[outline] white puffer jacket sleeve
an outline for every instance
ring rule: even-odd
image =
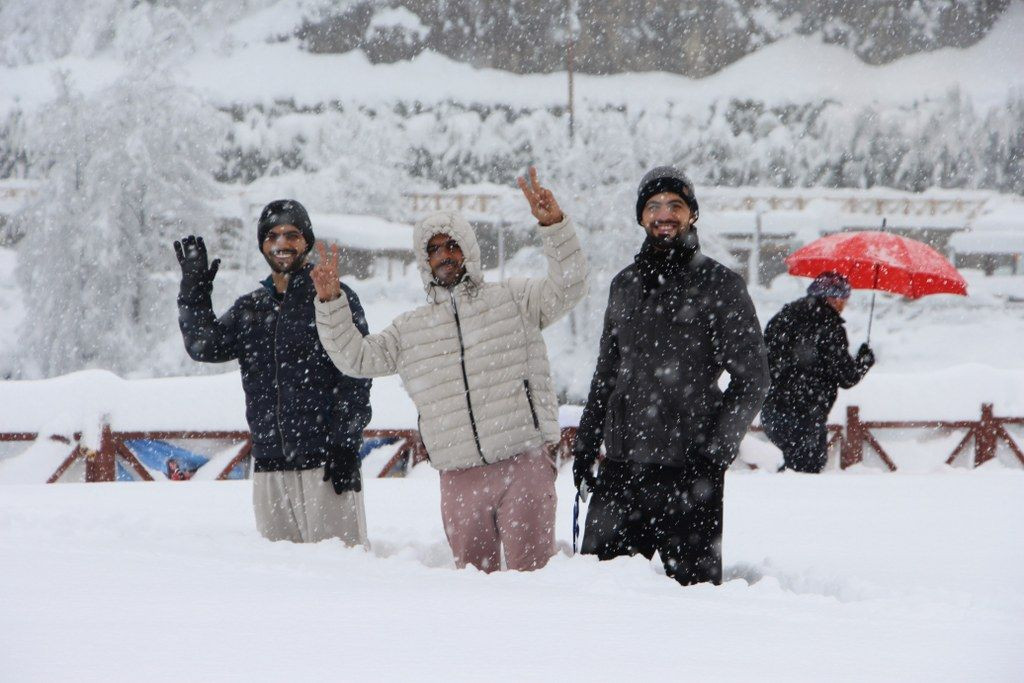
[[[347,297],[342,296],[326,303],[314,298],[317,329],[320,340],[330,359],[344,373],[353,377],[369,378],[395,374],[398,370],[400,345],[398,332],[394,322],[380,333],[363,336],[353,321]]]
[[[507,285],[526,318],[543,329],[556,321],[570,310],[585,296],[587,289],[588,264],[570,219],[566,217],[560,222],[552,225],[538,227],[548,265],[547,276],[540,278],[512,278],[507,281]]]

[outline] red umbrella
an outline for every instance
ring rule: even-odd
[[[821,238],[799,249],[785,259],[790,274],[801,276],[814,277],[828,271],[840,273],[848,279],[852,288],[888,291],[914,300],[929,294],[947,293],[967,296],[966,281],[942,255],[927,245],[912,239],[878,231],[864,231],[851,233],[840,233]],[[874,305],[873,295],[868,330],[869,339]]]
[[[821,238],[799,249],[785,259],[790,274],[815,278],[823,272],[832,271],[845,275],[854,289],[870,289],[890,292],[914,299],[931,294],[943,293],[967,295],[966,282],[953,266],[939,253],[924,243],[885,232],[866,231],[853,233],[840,233]]]

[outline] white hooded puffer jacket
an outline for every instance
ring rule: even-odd
[[[569,219],[539,229],[548,266],[547,277],[490,283],[483,281],[479,246],[471,225],[457,212],[439,212],[429,216],[414,229],[414,249],[429,303],[397,317],[384,331],[363,337],[353,323],[346,297],[315,303],[318,332],[326,352],[339,369],[354,377],[374,377],[398,373],[420,414],[419,429],[433,466],[440,470],[460,469],[498,462],[535,447],[559,441],[558,407],[541,330],[557,320],[582,299],[586,291],[587,263]],[[465,260],[466,276],[450,290],[433,283],[425,246],[434,235],[446,232],[460,244]]]

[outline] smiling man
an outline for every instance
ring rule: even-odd
[[[203,238],[191,236],[173,244],[183,273],[178,301],[180,326],[189,357],[202,362],[239,361],[254,456],[253,502],[257,528],[267,539],[309,543],[337,537],[348,545],[367,545],[367,536],[358,457],[363,430],[370,418],[369,380],[351,378],[334,368],[317,336],[312,298],[314,290],[307,258],[316,240],[305,208],[296,200],[277,200],[264,207],[257,225],[257,243],[272,273],[256,290],[241,297],[220,319],[212,311],[211,291],[220,260],[209,264]],[[359,301],[352,289],[337,283],[350,305],[358,332],[366,335],[367,329]]]
[[[552,448],[560,439],[557,402],[542,331],[568,312],[586,293],[587,264],[571,222],[562,212],[551,191],[539,184],[533,168],[528,179],[519,178],[519,185],[537,222],[547,264],[546,276],[490,282],[484,280],[479,246],[472,227],[458,211],[430,214],[416,228],[412,245],[429,302],[399,316],[381,332],[364,336],[356,329],[350,304],[338,286],[337,251],[321,250],[321,260],[312,273],[317,292],[317,326],[327,352],[340,369],[354,376],[374,377],[398,374],[419,412],[419,431],[432,465],[440,471],[441,509],[444,527],[457,567],[471,565],[488,573],[499,569],[502,550],[508,570],[532,570],[544,567],[554,552],[555,476]]]
[[[763,401],[768,382],[765,348],[756,314],[744,283],[738,275],[700,252],[696,226],[699,210],[692,183],[674,167],[657,167],[644,176],[638,190],[636,217],[647,236],[633,264],[621,271],[611,283],[598,361],[574,448],[574,478],[577,487],[594,491],[587,515],[582,551],[603,560],[639,553],[649,558],[658,551],[669,576],[684,585],[702,582],[721,583],[721,541],[725,470],[737,455],[739,443]],[[603,441],[606,456],[596,477],[592,471]],[[717,386],[723,371],[731,378],[724,393]]]

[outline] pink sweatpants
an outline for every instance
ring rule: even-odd
[[[545,445],[494,464],[442,472],[440,477],[442,518],[448,540],[459,568],[471,565],[485,572],[500,570],[500,547],[504,546],[506,567],[511,570],[523,571],[543,568],[555,551],[554,526],[556,507],[555,466],[550,454],[550,446]]]

